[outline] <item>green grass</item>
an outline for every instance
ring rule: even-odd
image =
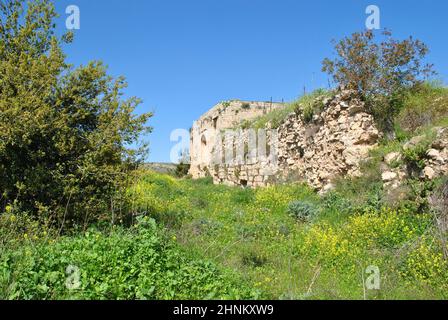
[[[437,82],[427,82],[418,89],[411,91],[408,95],[401,112],[398,117],[397,123],[402,129],[411,134],[414,134],[414,131],[423,127],[430,127],[438,125],[448,125],[448,88]]]
[[[290,114],[295,112],[301,114],[306,122],[308,122],[312,119],[313,115],[322,110],[323,106],[322,99],[331,97],[332,93],[333,92],[322,89],[318,89],[309,94],[307,94],[288,104],[285,108],[273,110],[265,115],[259,117],[253,120],[243,122],[239,125],[245,129],[251,128],[256,129],[264,129],[269,123],[273,129],[277,129]]]
[[[294,107],[292,104],[288,104],[285,108],[281,109],[277,109],[272,111],[267,114],[260,117],[254,120],[244,122],[241,126],[245,129],[249,128],[258,129],[262,129],[266,128],[267,124],[270,123],[273,129],[279,128],[285,118],[286,119],[288,115],[294,112]]]
[[[147,171],[133,190],[140,208],[165,225],[182,247],[241,275],[248,282],[274,299],[364,299],[363,273],[369,265],[379,266],[383,276],[381,290],[367,291],[365,299],[447,299],[446,290],[448,286],[448,265],[440,256],[441,251],[437,239],[431,236],[432,220],[429,214],[417,214],[403,208],[384,208],[371,199],[363,204],[352,201],[364,193],[372,193],[370,189],[362,192],[358,189],[350,191],[341,189],[322,198],[304,185],[294,184],[254,190],[211,185],[209,181],[177,180]],[[308,223],[290,214],[290,205],[296,202],[306,202],[320,213]],[[375,198],[373,193],[366,197]]]
[[[325,196],[320,196],[303,184],[288,184],[254,190],[213,185],[211,178],[192,181],[150,171],[142,171],[139,180],[127,191],[140,218],[132,227],[98,227],[85,231],[75,230],[72,235],[58,236],[58,231],[9,207],[0,217],[0,299],[255,299],[260,298],[283,299],[448,299],[448,261],[443,257],[441,243],[434,230],[433,219],[425,198],[438,182],[429,183],[411,179],[403,182],[403,187],[392,193],[384,192],[381,179],[381,167],[384,156],[391,152],[401,152],[404,156],[399,165],[420,165],[426,149],[434,137],[434,126],[448,125],[448,89],[427,83],[421,90],[410,93],[396,122],[397,140],[382,140],[362,165],[362,177],[336,180],[336,189]],[[321,100],[332,93],[318,91],[291,104],[285,109],[277,110],[244,125],[263,129],[269,122],[274,128],[280,125],[291,111],[300,113],[306,121],[322,108]],[[369,276],[365,271],[368,266],[378,266],[381,273],[381,286],[379,290],[365,290],[365,279]],[[69,266],[77,267],[80,277],[80,288],[70,291],[65,284],[72,274],[66,272]],[[402,148],[415,135],[424,135],[421,145],[407,151]]]
[[[303,184],[284,185],[255,190],[213,185],[209,179],[196,180],[178,179],[171,176],[144,170],[138,183],[129,191],[141,216],[133,227],[114,227],[101,231],[93,229],[70,236],[59,237],[53,232],[16,216],[11,212],[0,217],[0,230],[3,236],[0,251],[0,299],[255,299],[259,298],[282,299],[446,299],[448,286],[448,263],[442,256],[440,243],[433,233],[432,217],[428,212],[419,214],[405,208],[388,208],[375,202],[373,198],[382,198],[369,189],[343,188],[341,184],[337,190],[322,197]],[[367,277],[366,267],[379,266],[382,281],[380,290],[365,290],[363,279]],[[69,265],[79,269],[79,289],[69,290],[66,285],[73,274],[66,272]],[[363,203],[355,201],[360,197],[369,199]]]

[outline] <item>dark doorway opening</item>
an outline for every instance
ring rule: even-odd
[[[217,117],[213,119],[213,123],[214,129],[217,129],[218,118]]]

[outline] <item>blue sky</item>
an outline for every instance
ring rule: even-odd
[[[321,73],[321,61],[332,53],[331,41],[364,29],[367,16],[364,9],[372,3],[381,9],[381,26],[391,29],[396,37],[401,38],[411,35],[427,43],[431,50],[429,61],[434,63],[441,79],[448,81],[448,40],[447,36],[448,0],[386,0],[382,1],[346,0],[271,0],[267,1],[241,0],[56,0],[56,7],[61,16],[58,21],[58,28],[65,28],[65,8],[69,5],[77,5],[81,12],[81,29],[76,31],[75,42],[66,49],[68,61],[76,65],[85,64],[92,60],[103,60],[113,76],[124,75],[130,83],[125,95],[141,97],[143,101],[137,112],[154,111],[155,115],[148,123],[155,128],[153,133],[143,139],[150,142],[151,151],[148,161],[169,162],[170,152],[175,143],[170,142],[170,133],[177,128],[190,129],[194,120],[218,102],[231,99],[252,100],[292,101],[303,92],[304,85],[308,90],[327,85],[327,76]]]

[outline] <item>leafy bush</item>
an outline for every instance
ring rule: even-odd
[[[354,33],[351,37],[347,37],[336,43],[335,47],[337,55],[333,60],[327,58],[323,62],[323,71],[329,74],[337,84],[357,91],[367,103],[367,110],[374,115],[379,125],[388,133],[392,133],[394,128],[394,119],[402,108],[407,91],[422,83],[424,79],[434,74],[432,70],[432,65],[424,64],[423,61],[429,51],[426,45],[420,41],[411,38],[401,41],[392,38],[392,34],[388,31],[382,32],[383,38],[377,41],[372,29],[365,32]]]
[[[325,209],[335,211],[339,213],[348,213],[353,211],[353,207],[351,202],[349,199],[345,198],[336,192],[328,192],[323,198],[323,205]]]
[[[175,171],[175,175],[180,178],[186,177],[189,173],[190,168],[190,164],[182,162],[178,164],[177,163]]]
[[[429,202],[428,200],[430,195],[433,191],[435,187],[435,181],[422,181],[414,179],[410,179],[406,182],[405,186],[407,190],[407,197],[399,203],[399,207],[411,212],[422,214],[428,213],[430,210]]]
[[[179,162],[176,166],[175,170],[175,174],[178,178],[182,178],[187,176],[189,175],[189,171],[191,167],[190,162],[190,155],[188,150],[183,150],[179,155]]]
[[[31,1],[25,6],[23,0],[12,0],[0,3],[0,15],[3,23],[0,32],[0,171],[1,212],[15,201],[20,211],[48,217],[59,224],[71,224],[107,218],[104,214],[113,210],[114,203],[124,202],[123,194],[116,193],[125,185],[129,171],[134,168],[145,149],[131,150],[128,146],[136,142],[141,133],[150,129],[144,125],[151,114],[135,116],[133,112],[140,102],[138,98],[122,99],[126,81],[122,78],[114,79],[106,74],[106,69],[101,62],[93,62],[73,70],[65,61],[61,45],[72,40],[72,33],[59,38],[55,34],[54,19],[56,15],[54,6],[49,0]]]
[[[288,206],[288,213],[295,218],[301,221],[305,222],[310,221],[315,218],[318,214],[319,213],[319,209],[313,203],[301,201],[292,201]]]
[[[420,137],[416,137],[409,142],[408,144],[404,145],[402,152],[404,160],[408,167],[412,171],[418,171],[424,169],[425,165],[425,161],[428,157],[427,152],[430,146],[433,141],[435,136],[434,132],[430,132]]]
[[[144,219],[132,231],[116,228],[109,233],[90,231],[81,236],[73,238],[62,238],[52,243],[36,243],[16,251],[8,251],[0,256],[0,299],[246,299],[257,298],[259,292],[236,280],[234,275],[219,269],[215,265],[203,260],[189,258],[171,242],[165,239],[152,220]],[[72,270],[79,270],[79,288],[68,289],[67,282],[72,274],[67,273],[67,266],[73,266]]]
[[[425,161],[427,158],[427,150],[428,150],[426,146],[422,144],[418,145],[408,149],[403,150],[403,154],[405,162],[411,167],[414,169],[424,169],[425,165]]]
[[[247,110],[248,108],[249,110],[251,106],[250,103],[246,102],[242,102],[241,104],[241,108]]]

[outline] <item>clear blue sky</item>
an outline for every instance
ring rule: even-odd
[[[76,65],[85,64],[91,60],[102,60],[107,64],[112,75],[125,75],[130,83],[126,95],[140,97],[144,101],[137,112],[155,111],[155,116],[149,121],[155,132],[144,138],[150,142],[151,150],[149,161],[169,162],[170,151],[174,143],[170,142],[170,131],[179,128],[190,129],[194,120],[218,102],[231,99],[254,100],[292,100],[302,94],[304,85],[308,90],[327,85],[327,76],[321,73],[321,60],[332,53],[331,41],[364,29],[366,17],[365,8],[372,3],[381,8],[381,26],[391,29],[396,37],[415,36],[428,44],[431,50],[429,60],[434,63],[445,83],[448,78],[448,1],[444,0],[370,0],[305,0],[187,0],[56,0],[57,9],[61,16],[57,23],[59,28],[65,28],[65,8],[73,3],[81,9],[81,29],[76,31],[75,42],[66,49],[70,62]]]

